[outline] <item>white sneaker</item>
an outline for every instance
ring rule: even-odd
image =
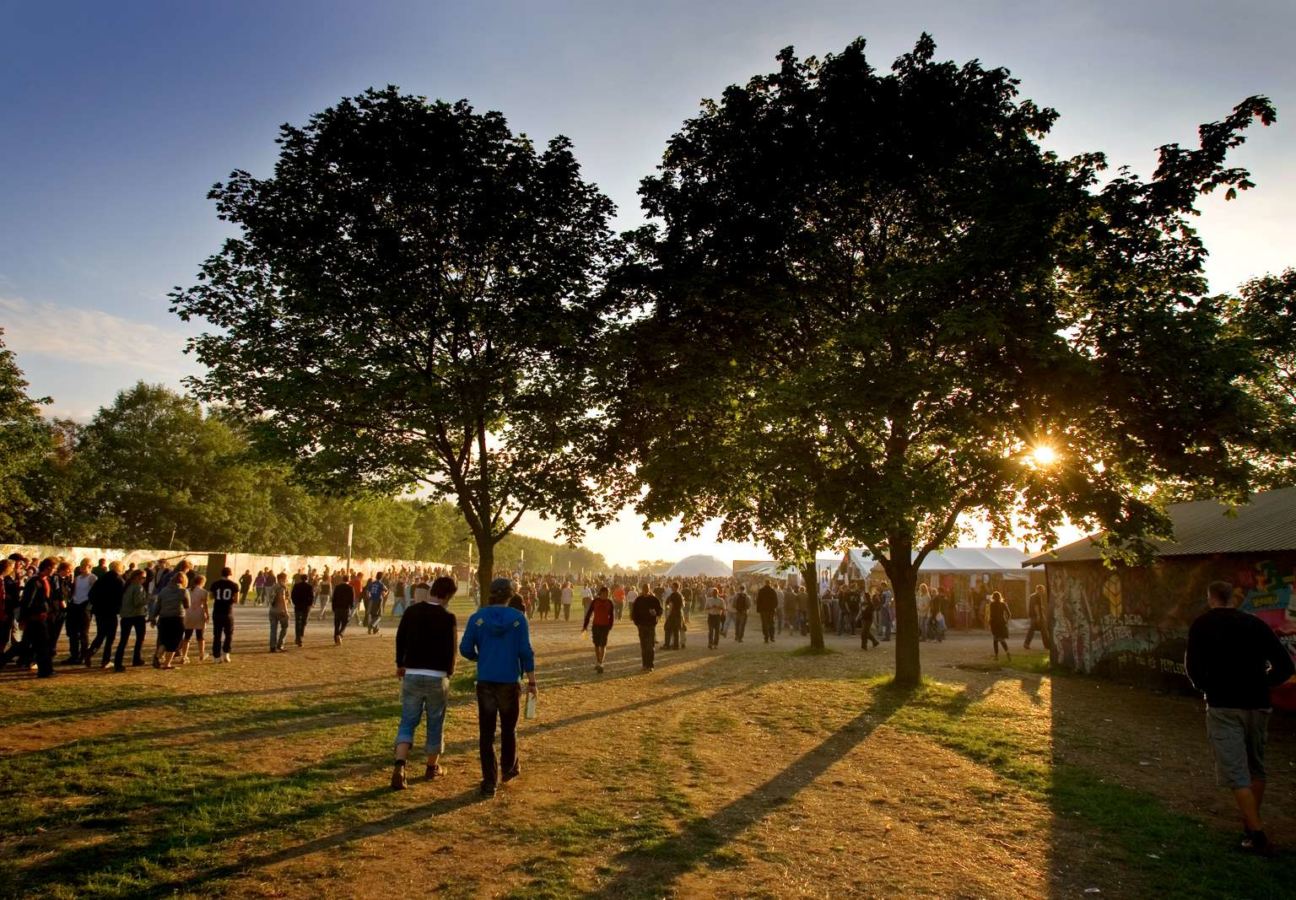
[[[222,658],[223,662],[228,663],[232,660],[232,653],[226,653]]]

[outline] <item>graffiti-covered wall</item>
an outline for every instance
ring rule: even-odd
[[[1081,672],[1154,683],[1165,688],[1188,688],[1183,663],[1188,626],[1206,609],[1206,587],[1212,580],[1226,580],[1235,585],[1235,605],[1267,622],[1296,659],[1296,603],[1292,594],[1296,575],[1296,550],[1282,553],[1163,559],[1148,567],[1104,567],[1101,562],[1047,563],[1053,663]],[[1275,705],[1296,710],[1296,686],[1289,684],[1275,691]]]

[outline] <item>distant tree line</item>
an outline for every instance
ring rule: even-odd
[[[41,417],[11,351],[0,348],[0,390],[4,391],[3,489],[0,540],[60,545],[222,550],[267,554],[344,555],[348,524],[354,524],[353,552],[359,557],[419,559],[461,564],[468,562],[470,535],[459,511],[451,503],[377,495],[335,496],[320,494],[294,480],[290,466],[255,455],[241,422],[227,409],[203,410],[197,402],[162,386],[140,383],[125,391],[87,423]],[[558,571],[606,569],[603,557],[588,550],[512,534],[497,553],[497,564],[512,568],[525,556],[526,563]]]

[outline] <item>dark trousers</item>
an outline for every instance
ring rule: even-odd
[[[53,645],[57,638],[57,632],[51,635],[49,621],[30,620],[24,630],[24,643],[28,647],[19,657],[29,660],[33,658],[37,665],[39,677],[49,677],[53,675]]]
[[[350,618],[350,610],[340,610],[334,609],[334,635],[335,639],[339,637],[344,633]]]
[[[132,628],[135,632],[135,643],[133,653],[133,662],[138,665],[143,663],[142,649],[145,632],[145,616],[133,616],[121,618],[121,631],[115,655],[115,665],[119,667],[124,666],[124,654]]]
[[[66,611],[65,627],[69,643],[69,659],[76,662],[80,662],[88,648],[89,615],[85,604],[70,604]],[[53,638],[57,640],[57,631]]]
[[[213,636],[213,656],[217,659],[229,654],[231,647],[233,627],[233,616],[212,616]]]
[[[760,613],[762,632],[765,641],[774,641],[776,633],[775,630],[774,611],[765,611]]]
[[[516,735],[516,728],[519,716],[521,688],[518,683],[477,682],[477,692],[479,723],[479,746],[483,785],[494,788],[498,783],[501,770],[505,775],[516,774],[519,768]],[[494,743],[497,721],[501,736],[501,752],[498,761],[495,754]]]
[[[295,623],[295,641],[299,646],[302,642],[311,608],[307,608],[294,607]]]
[[[112,653],[114,639],[117,633],[118,622],[116,614],[95,614],[96,636],[86,653],[93,655],[103,645],[102,664],[106,666],[109,662]]]
[[[723,614],[709,614],[707,617],[708,629],[708,647],[714,647],[718,646],[722,626],[724,619]]]
[[[1034,635],[1038,632],[1044,645],[1045,649],[1051,649],[1050,647],[1048,635],[1041,625],[1031,621],[1024,642],[1024,648],[1030,649]]]
[[[735,611],[734,616],[734,620],[735,638],[736,642],[742,642],[749,614],[745,611]]]
[[[641,650],[642,664],[645,669],[653,668],[655,660],[656,626],[655,624],[637,624],[639,639]]]
[[[680,649],[680,638],[682,619],[679,617],[668,617],[665,623],[664,630],[664,649]]]
[[[871,619],[863,621],[861,628],[861,647],[868,650],[870,640],[876,648],[879,644],[877,639],[872,632],[873,623]]]

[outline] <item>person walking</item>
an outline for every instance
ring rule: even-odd
[[[494,797],[501,781],[508,782],[520,775],[516,730],[520,707],[520,675],[526,675],[528,695],[536,696],[535,661],[526,616],[506,606],[513,592],[510,579],[497,578],[490,582],[488,604],[477,609],[471,616],[460,643],[459,652],[464,658],[477,663],[477,692],[479,727],[479,748],[482,776],[480,792],[483,797]],[[496,758],[494,744],[497,721],[500,733],[500,757]]]
[[[315,586],[317,601],[319,605],[319,613],[318,618],[322,621],[324,618],[325,612],[329,607],[329,602],[331,598],[332,581],[329,576],[326,567],[324,575],[319,578]]]
[[[1029,627],[1024,640],[1023,649],[1030,650],[1033,637],[1037,631],[1040,633],[1045,649],[1050,649],[1050,639],[1045,627],[1045,609],[1047,601],[1046,587],[1039,585],[1032,594],[1028,602]]]
[[[868,650],[870,640],[875,648],[879,645],[879,641],[873,634],[872,629],[877,607],[872,597],[866,591],[860,593],[859,608],[857,616],[857,622],[860,627],[861,641],[861,649]]]
[[[574,591],[572,583],[568,580],[563,585],[560,592],[560,599],[564,621],[570,620],[570,614],[573,601],[573,597]]]
[[[656,627],[663,611],[659,598],[654,594],[648,584],[644,583],[640,588],[640,592],[633,600],[631,606],[631,619],[638,631],[643,671],[651,673],[654,669],[655,657]]]
[[[438,761],[444,750],[443,730],[451,679],[456,662],[457,620],[446,608],[458,588],[453,579],[443,576],[435,579],[431,587],[422,582],[414,586],[412,601],[402,613],[395,639],[396,673],[401,682],[401,717],[395,744],[395,758],[391,786],[395,791],[407,787],[406,762],[414,740],[414,734],[425,713],[427,721],[425,747],[426,760],[425,777],[429,781],[445,773]]]
[[[184,631],[179,653],[180,664],[188,664],[191,642],[196,638],[198,646],[198,661],[205,661],[205,629],[210,617],[208,598],[208,592],[205,586],[205,575],[193,574],[190,581],[190,602],[184,616]]]
[[[276,577],[272,576],[265,588],[265,596],[267,604],[270,633],[270,653],[283,652],[289,624],[287,576],[286,572],[282,572]]]
[[[742,644],[751,604],[750,599],[742,586],[739,586],[733,602],[734,630],[735,642]]]
[[[89,560],[84,560],[76,569],[72,582],[72,593],[65,612],[65,624],[69,645],[69,656],[65,664],[89,664],[89,658],[90,592],[97,579],[90,571]]]
[[[768,579],[757,592],[756,601],[756,609],[761,620],[762,633],[764,642],[769,643],[774,642],[776,634],[775,629],[775,617],[778,607],[778,595]]]
[[[1207,735],[1215,761],[1218,784],[1231,790],[1245,825],[1241,849],[1267,855],[1272,851],[1260,814],[1266,786],[1265,753],[1268,723],[1272,708],[1270,690],[1296,675],[1292,657],[1266,622],[1233,607],[1233,586],[1227,581],[1213,581],[1207,588],[1208,610],[1196,619],[1189,628],[1185,657],[1185,670],[1193,686],[1205,696]]]
[[[239,578],[240,596],[239,601],[240,605],[247,605],[253,582],[253,577],[249,569]]]
[[[592,639],[596,661],[595,672],[601,674],[604,670],[604,662],[609,636],[615,620],[615,606],[609,595],[608,587],[602,586],[586,611],[582,628],[582,634],[589,630],[593,622]]]
[[[996,591],[992,593],[988,607],[990,627],[993,641],[995,659],[998,660],[999,647],[1002,646],[1006,657],[1011,661],[1011,655],[1007,644],[1010,613],[1009,609],[1000,592]]]
[[[378,634],[385,598],[390,594],[384,580],[384,573],[378,572],[367,587],[365,600],[366,608],[366,620],[367,634]]]
[[[122,576],[123,567],[120,561],[113,561],[105,570],[103,575],[96,578],[89,591],[89,604],[96,626],[96,637],[85,653],[85,667],[91,667],[93,654],[103,646],[101,669],[110,668],[114,641],[117,634],[118,622],[125,586]]]
[[[708,649],[717,649],[725,617],[726,608],[724,599],[718,588],[712,587],[705,602],[705,611],[707,615],[708,631]]]
[[[234,616],[233,609],[241,594],[240,586],[231,579],[232,571],[228,566],[221,569],[221,577],[210,585],[211,619],[213,635],[212,645],[214,658],[217,663],[228,663],[231,659],[230,652],[231,648]]]
[[[127,580],[121,603],[120,636],[116,650],[114,668],[116,672],[125,672],[124,655],[131,632],[135,632],[135,643],[133,652],[132,665],[138,667],[144,664],[142,653],[149,600],[145,585],[146,572],[140,568],[131,571]]]
[[[343,576],[334,587],[331,596],[331,604],[334,616],[334,645],[340,645],[346,628],[351,616],[351,612],[356,600],[355,593],[350,582]]]
[[[663,649],[670,650],[677,650],[682,648],[681,637],[684,624],[683,618],[684,614],[685,602],[678,583],[672,583],[670,592],[667,596],[664,603],[665,610],[664,637]]]
[[[23,629],[23,643],[28,646],[20,653],[19,658],[35,662],[38,678],[48,678],[54,676],[53,659],[53,645],[57,637],[57,631],[51,632],[51,626],[55,619],[56,602],[54,584],[55,559],[45,558],[39,563],[36,574],[27,581],[24,587],[19,609],[19,621]]]
[[[154,668],[169,670],[174,668],[173,661],[179,649],[184,629],[184,615],[190,603],[187,575],[183,572],[178,572],[171,577],[157,595],[156,604],[156,626],[158,641],[153,661]]]
[[[294,613],[295,635],[295,645],[300,648],[303,644],[303,639],[310,614],[315,602],[314,592],[307,575],[299,573],[292,587],[290,598]]]

